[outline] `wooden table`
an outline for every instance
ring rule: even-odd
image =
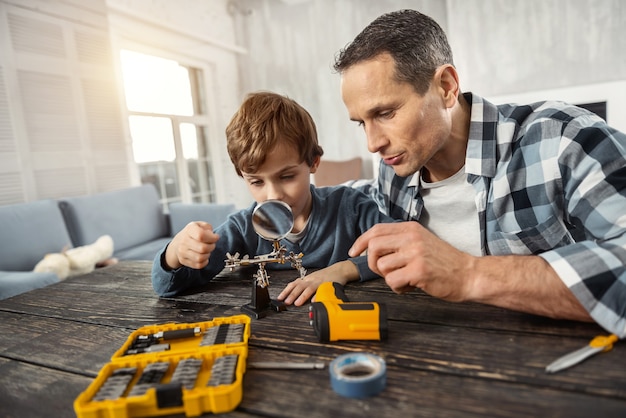
[[[390,335],[386,341],[360,341],[319,343],[309,322],[308,307],[293,307],[252,322],[248,361],[322,361],[328,363],[341,354],[352,352],[370,352],[384,357],[387,367],[387,388],[377,396],[360,400],[341,397],[331,389],[328,369],[299,371],[249,369],[244,378],[242,403],[228,416],[339,417],[485,416],[496,417],[626,417],[626,344],[618,343],[612,351],[598,355],[575,367],[552,375],[544,372],[545,366],[557,357],[583,346],[594,336],[605,332],[596,325],[552,320],[477,304],[454,304],[435,299],[417,291],[401,296],[393,294],[381,280],[349,285],[345,290],[351,301],[374,301],[386,303]],[[250,301],[251,279],[248,272],[226,273],[215,279],[203,292],[167,299],[156,298],[150,283],[151,262],[123,262],[0,302],[0,417],[74,417],[73,401],[88,385],[132,331],[141,326],[171,322],[199,322],[240,313],[239,308]],[[271,272],[270,292],[274,297],[295,274]]]

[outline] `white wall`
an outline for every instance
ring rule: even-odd
[[[0,0],[0,204],[9,204],[35,200],[101,192],[129,186],[131,181],[132,160],[127,150],[112,60],[105,0],[78,0],[51,1],[47,0]]]

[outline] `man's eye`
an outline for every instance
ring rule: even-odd
[[[362,121],[358,121],[360,122],[357,122],[357,125],[360,127],[364,127],[365,125],[366,124]]]
[[[391,118],[394,116],[394,112],[390,111],[385,111],[387,112],[381,112],[379,115],[380,118],[390,119]]]

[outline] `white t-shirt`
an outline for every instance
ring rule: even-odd
[[[480,228],[475,200],[475,190],[472,185],[467,182],[467,175],[463,167],[459,172],[444,180],[432,183],[425,182],[420,175],[421,195],[425,204],[420,217],[420,223],[440,238],[460,250],[476,256],[481,256]]]

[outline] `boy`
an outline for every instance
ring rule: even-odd
[[[248,96],[230,122],[226,130],[228,152],[238,175],[244,179],[255,201],[260,202],[271,199],[281,200],[290,206],[294,220],[292,232],[280,242],[290,251],[303,254],[303,268],[322,268],[288,284],[277,298],[285,303],[300,306],[307,302],[322,282],[332,281],[344,284],[358,279],[367,280],[379,277],[367,267],[366,256],[349,259],[348,251],[356,238],[377,223],[392,221],[379,211],[376,203],[360,191],[342,186],[336,187],[316,188],[310,184],[310,175],[317,170],[323,151],[318,142],[315,124],[307,111],[291,99],[274,93],[260,92]],[[272,243],[259,237],[254,230],[251,221],[256,202],[248,208],[230,216],[226,222],[216,228],[206,222],[192,222],[176,235],[154,261],[152,273],[152,282],[155,292],[161,296],[171,296],[205,284],[224,269],[227,252],[254,256],[272,252]],[[290,264],[268,263],[266,269],[290,269]]]

